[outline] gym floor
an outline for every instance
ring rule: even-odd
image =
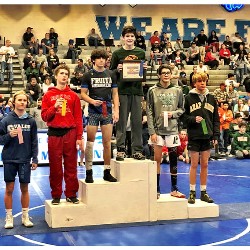
[[[246,246],[250,245],[250,211],[249,207],[250,203],[250,159],[241,160],[229,159],[228,160],[214,161],[209,161],[209,171],[207,191],[210,195],[220,207],[220,216],[216,218],[193,219],[173,221],[165,221],[154,223],[137,223],[126,225],[115,225],[74,228],[70,230],[59,229],[55,230],[50,229],[44,221],[44,200],[51,199],[49,183],[49,167],[45,166],[40,166],[37,170],[32,172],[32,179],[29,187],[30,193],[30,215],[33,219],[34,227],[28,229],[21,226],[21,218],[20,213],[21,209],[19,183],[16,179],[13,201],[14,229],[4,229],[5,212],[4,201],[5,184],[3,180],[3,168],[0,166],[0,177],[2,181],[0,185],[0,221],[2,225],[0,227],[0,246],[47,246],[51,245],[58,246],[205,246]],[[188,196],[189,190],[189,165],[179,161],[178,170],[178,184],[180,191],[184,193]],[[169,164],[162,164],[161,185],[161,189],[162,193],[170,193],[170,185]],[[102,178],[102,173],[103,167],[100,165],[93,165],[94,178]],[[85,167],[78,167],[78,175],[80,179],[85,177]],[[199,193],[199,183],[197,183],[197,193]]]

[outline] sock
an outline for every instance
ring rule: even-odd
[[[87,141],[86,145],[85,154],[85,162],[86,170],[90,170],[92,169],[93,161],[93,148],[94,142]]]
[[[177,175],[175,175],[171,174],[171,178],[172,190],[173,191],[177,190]]]
[[[109,165],[104,165],[104,170],[109,169],[111,169],[111,166]]]
[[[202,191],[206,191],[206,185],[200,185],[200,190]]]
[[[6,215],[12,215],[12,209],[5,209],[6,213]]]
[[[29,208],[22,208],[22,213],[23,215],[27,215],[29,212]]]
[[[161,191],[159,190],[160,188],[160,174],[157,174],[157,191]]]
[[[196,187],[195,183],[194,185],[190,184],[190,191],[195,191]]]

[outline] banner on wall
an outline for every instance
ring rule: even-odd
[[[48,147],[47,140],[48,142],[47,130],[40,130],[42,131],[38,131],[38,163],[41,164],[47,164],[49,163],[48,154]],[[94,149],[93,158],[93,162],[102,162],[103,160],[103,149],[102,138],[102,134],[99,130],[96,135],[96,138],[94,144],[93,151]],[[3,165],[2,160],[2,154],[3,145],[0,145],[0,165]],[[80,151],[78,151],[78,163],[80,160]],[[84,138],[87,138],[87,135],[85,131],[84,134]],[[85,143],[86,145],[86,141],[85,139]]]

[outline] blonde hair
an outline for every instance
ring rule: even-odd
[[[20,90],[16,92],[15,93],[13,96],[13,103],[12,101],[13,105],[14,107],[15,105],[15,101],[18,95],[25,95],[27,98],[27,102],[29,105],[29,98],[25,91],[24,90]]]
[[[207,74],[202,72],[201,72],[194,74],[192,77],[192,82],[195,83],[202,80],[202,81],[207,82],[208,78]]]

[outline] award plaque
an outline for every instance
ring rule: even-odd
[[[123,60],[122,63],[123,63],[123,67],[121,71],[120,77],[121,81],[128,81],[133,82],[137,81],[144,82],[146,81],[146,69],[143,68],[144,61],[140,60]]]

